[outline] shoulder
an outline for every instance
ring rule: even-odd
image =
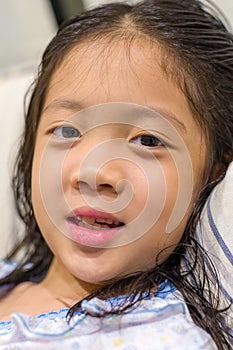
[[[208,334],[195,325],[192,320],[179,292],[173,288],[168,289],[166,285],[161,290],[150,297],[146,298],[141,302],[124,314],[105,317],[101,317],[102,312],[120,301],[125,296],[103,300],[96,298],[89,301],[83,301],[81,309],[71,320],[70,324],[67,323],[66,316],[68,309],[64,309],[58,312],[52,312],[34,317],[18,314],[13,314],[10,323],[0,324],[0,336],[2,344],[14,346],[17,344],[18,349],[24,349],[25,344],[30,342],[31,348],[35,346],[43,346],[43,349],[60,348],[64,348],[67,350],[77,348],[81,350],[92,349],[94,344],[96,349],[112,349],[116,347],[119,349],[132,349],[136,350],[145,349],[153,349],[157,348],[171,350],[201,349],[206,350],[215,349],[214,345]]]

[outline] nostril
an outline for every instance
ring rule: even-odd
[[[102,188],[113,188],[112,185],[108,184],[101,184],[97,187]]]
[[[97,190],[99,194],[107,195],[112,194],[110,195],[114,194],[114,196],[117,196],[118,194],[116,190],[112,185],[108,184],[100,184],[97,186]]]

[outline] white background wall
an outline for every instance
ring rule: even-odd
[[[7,71],[12,68],[16,69],[19,67],[32,65],[38,62],[41,55],[46,45],[55,32],[56,28],[55,19],[48,0],[0,0],[0,69],[0,73]]]
[[[212,0],[223,12],[224,14],[227,18],[231,24],[232,28],[233,26],[233,0]]]
[[[225,11],[226,15],[228,15],[232,22],[233,22],[233,1],[231,0],[214,0],[215,3],[221,8]]]

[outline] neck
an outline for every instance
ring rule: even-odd
[[[58,261],[56,257],[54,257],[48,272],[45,278],[41,283],[41,286],[44,288],[58,300],[59,300],[65,305],[69,307],[74,304],[86,297],[101,286],[97,286],[99,285],[93,286],[93,285],[80,280],[74,276],[67,272],[64,266]]]

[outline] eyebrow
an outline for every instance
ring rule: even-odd
[[[173,113],[163,108],[151,106],[152,105],[149,105],[145,106],[157,113],[159,113],[167,119],[171,121],[175,124],[176,124],[178,129],[180,129],[184,132],[187,133],[187,129],[184,123]]]
[[[65,99],[55,99],[50,103],[43,109],[42,114],[46,112],[50,109],[64,109],[76,112],[85,108],[87,108],[80,102],[75,100]]]
[[[78,112],[88,107],[86,106],[79,101],[75,100],[67,99],[55,99],[50,103],[43,109],[42,114],[46,112],[50,109],[63,109],[68,110],[72,112]],[[167,110],[163,108],[157,107],[150,105],[146,105],[142,107],[146,107],[153,111],[157,113],[159,113],[167,119],[173,122],[177,127],[179,129],[186,133],[187,133],[187,128],[186,128],[184,123],[174,114],[170,111]]]

